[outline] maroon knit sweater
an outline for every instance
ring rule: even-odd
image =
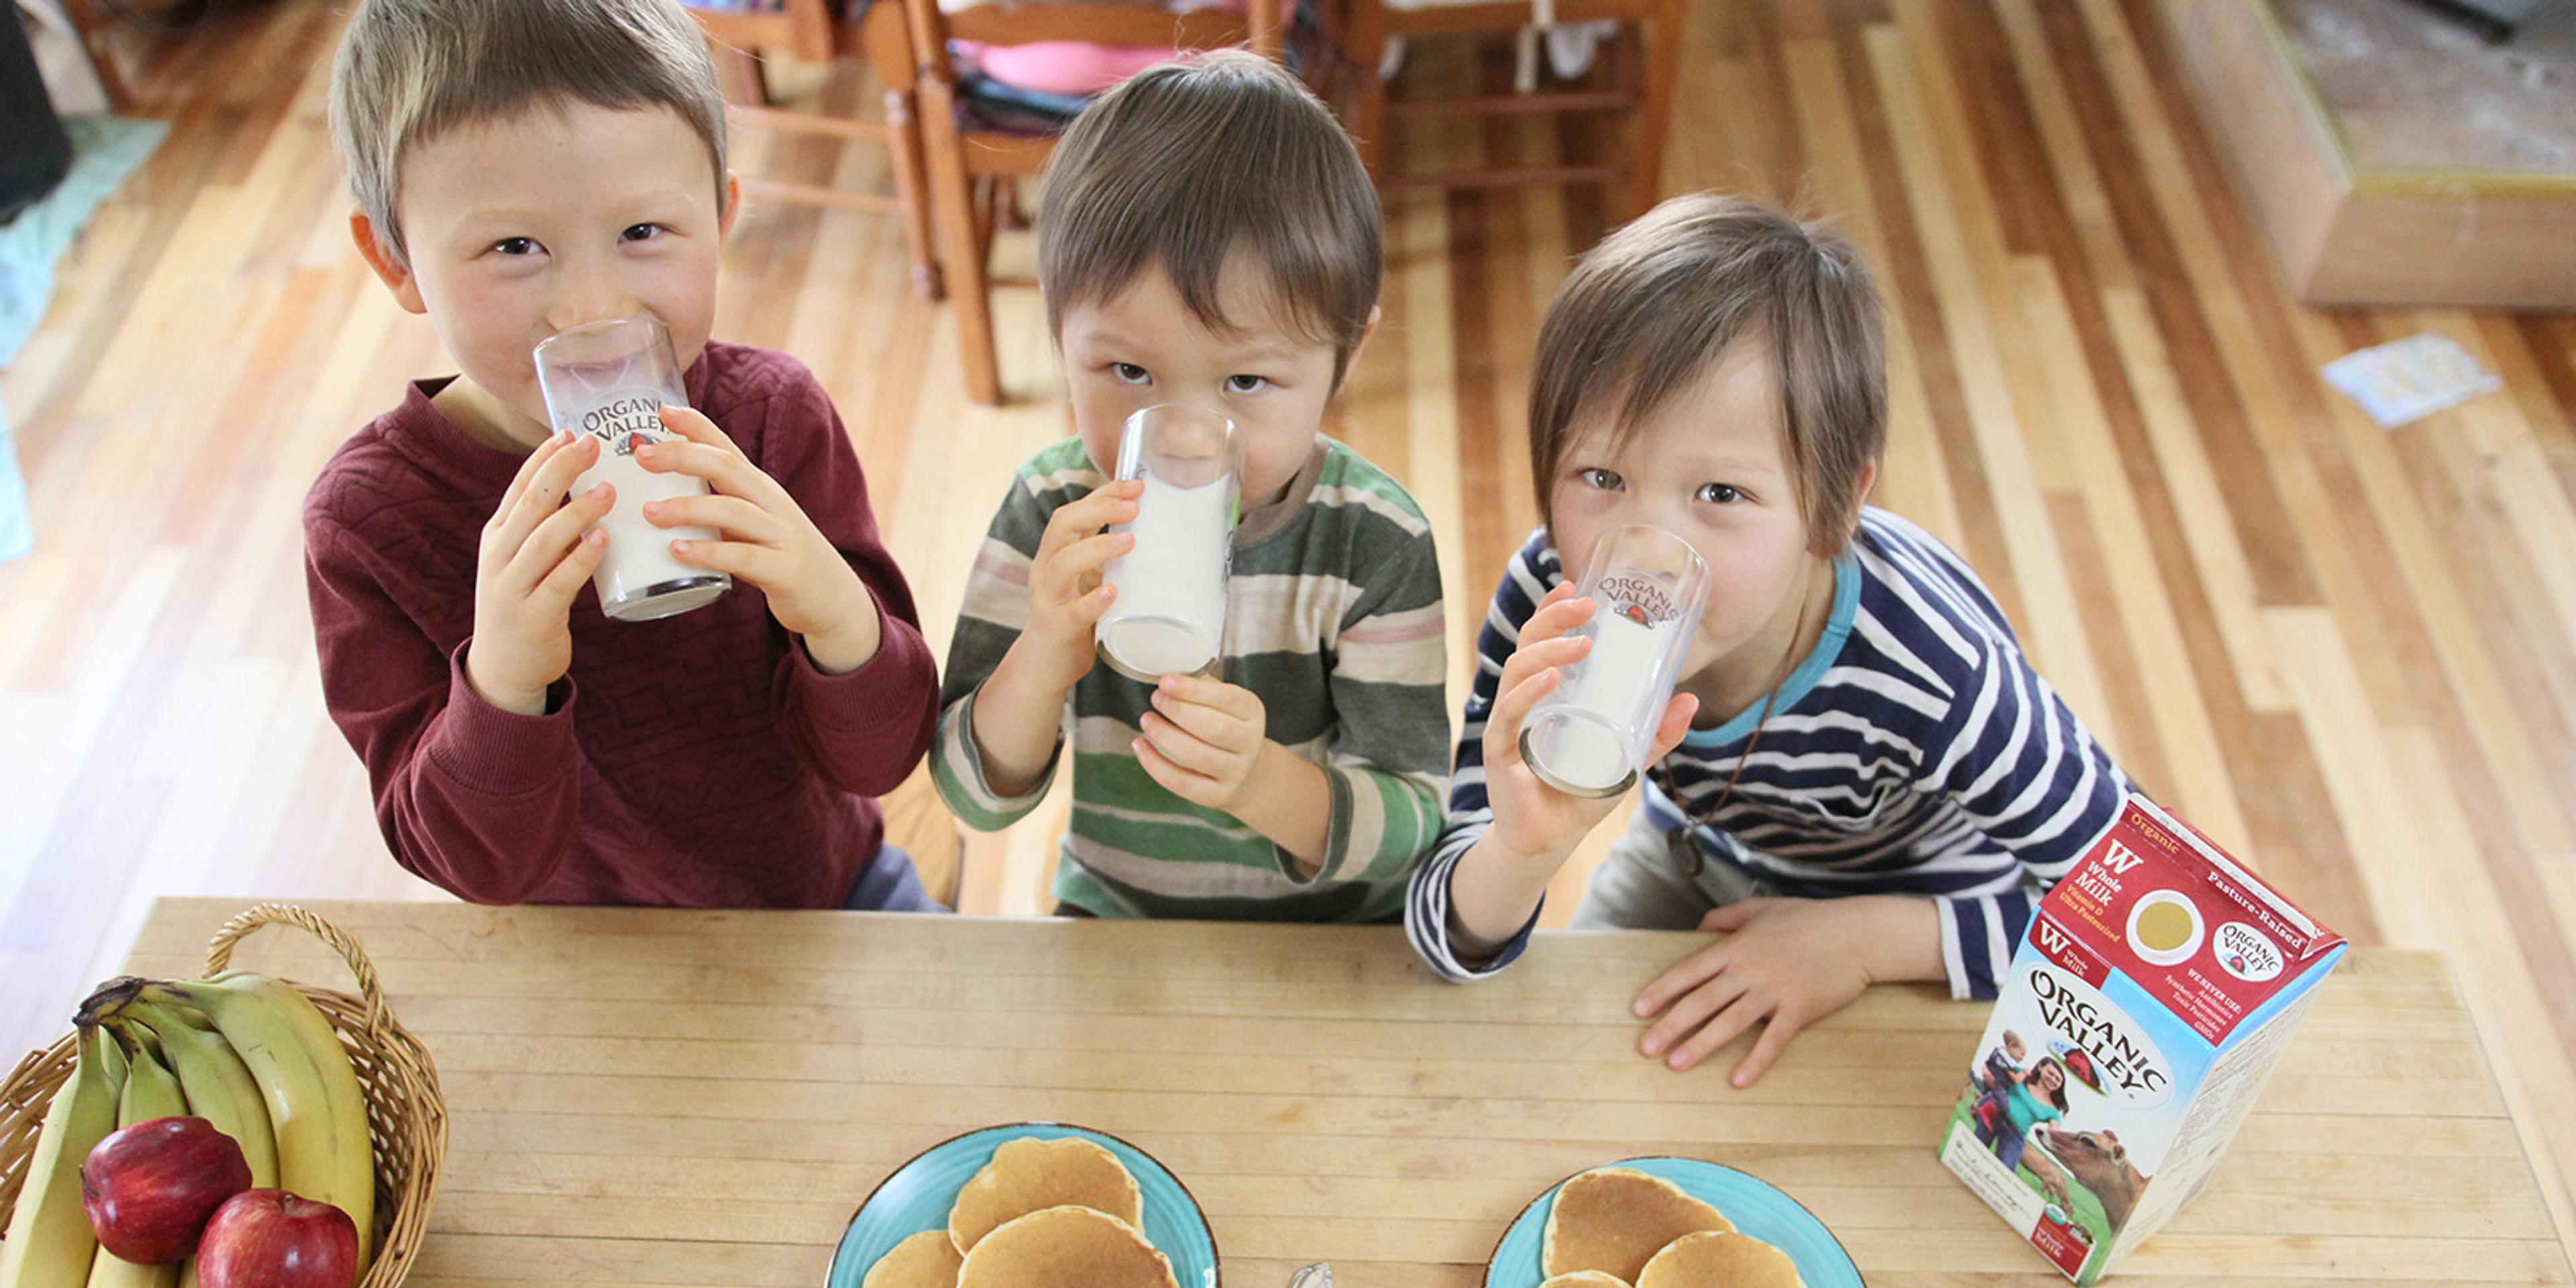
[[[474,903],[601,903],[712,907],[838,907],[878,851],[884,825],[872,797],[893,790],[921,760],[933,731],[939,691],[906,581],[880,542],[861,469],[830,400],[808,370],[785,354],[712,343],[685,376],[689,398],[793,497],[872,591],[883,622],[880,652],[852,674],[826,677],[747,583],[707,608],[650,623],[611,622],[586,586],[572,607],[573,663],[540,717],[504,712],[479,698],[462,666],[472,628],[478,536],[525,457],[477,443],[431,405],[446,380],[415,382],[402,405],[361,429],[327,464],[306,502],[307,579],[327,708],[369,770],[382,835],[405,868]]]

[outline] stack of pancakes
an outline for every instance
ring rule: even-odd
[[[1799,1288],[1801,1281],[1791,1258],[1773,1245],[1738,1233],[1724,1215],[1665,1180],[1628,1168],[1604,1168],[1576,1176],[1559,1188],[1545,1231],[1543,1251],[1544,1288]]]
[[[958,1194],[946,1230],[925,1231],[905,1239],[867,1271],[861,1288],[1055,1288],[1065,1284],[1091,1288],[1178,1288],[1169,1260],[1141,1233],[1141,1193],[1134,1178],[1112,1152],[1087,1140],[1022,1138],[1004,1143]]]

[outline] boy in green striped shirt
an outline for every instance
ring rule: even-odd
[[[1074,807],[1053,891],[1062,911],[1093,916],[1366,921],[1400,917],[1407,877],[1439,834],[1449,751],[1440,586],[1429,523],[1399,483],[1320,430],[1325,409],[1375,318],[1383,252],[1375,189],[1327,108],[1273,62],[1221,52],[1147,70],[1101,97],[1060,140],[1043,182],[1038,223],[1040,282],[1067,374],[1078,436],[1045,449],[1017,470],[974,566],[948,661],[933,767],[942,796],[968,826],[996,831],[1032,809],[1072,745]],[[1115,595],[1100,574],[1133,540],[1102,529],[1136,518],[1141,484],[1109,482],[1122,424],[1133,411],[1163,402],[1206,406],[1234,420],[1243,449],[1241,522],[1234,539],[1224,651],[1212,674],[1131,681],[1095,659],[1094,628]]]

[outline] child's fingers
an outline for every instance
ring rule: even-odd
[[[1140,722],[1148,742],[1169,761],[1185,770],[1215,778],[1225,770],[1231,757],[1222,747],[1199,736],[1156,713],[1147,712]]]
[[[765,508],[774,508],[786,492],[734,448],[698,442],[669,442],[638,445],[634,450],[634,460],[650,473],[683,475],[704,480],[715,492],[748,499]]]
[[[504,567],[501,584],[505,593],[527,595],[570,552],[585,532],[607,514],[614,504],[614,486],[601,482],[569,504],[557,508],[531,530]]]
[[[597,440],[583,434],[552,454],[528,474],[528,482],[507,508],[496,511],[492,540],[505,559],[514,557],[537,527],[558,512],[582,472],[596,461],[599,448]]]
[[[666,404],[659,409],[661,421],[667,430],[690,441],[711,446],[740,455],[738,447],[711,419],[696,409],[676,404]]]
[[[1677,1072],[1686,1071],[1696,1066],[1746,1032],[1776,1007],[1769,999],[1747,992],[1739,995],[1705,1025],[1674,1049],[1666,1060],[1667,1066]]]
[[[1554,639],[1580,628],[1591,616],[1594,610],[1593,601],[1568,594],[1563,598],[1555,598],[1555,593],[1521,625],[1516,645],[1523,649],[1544,641]]]
[[[608,534],[594,527],[575,543],[574,548],[541,579],[529,594],[527,602],[551,619],[565,613],[582,586],[589,581],[605,554]]]
[[[1749,987],[1741,972],[1713,970],[1705,982],[1681,995],[1640,1038],[1638,1049],[1649,1058],[1665,1055],[1710,1019],[1747,992]]]
[[[1205,776],[1182,768],[1160,752],[1153,743],[1143,738],[1132,740],[1131,746],[1141,765],[1153,780],[1175,794],[1195,804],[1208,805],[1212,796],[1213,782]]]
[[[1132,549],[1135,540],[1131,532],[1094,534],[1060,547],[1050,555],[1042,552],[1039,558],[1049,582],[1071,586],[1087,576],[1102,571],[1107,563]]]
[[[732,539],[771,545],[783,545],[789,535],[785,524],[772,514],[744,498],[719,494],[666,499],[646,504],[643,512],[648,521],[661,528],[692,526],[713,529]]]
[[[1203,675],[1166,675],[1158,684],[1157,700],[1167,697],[1195,706],[1209,708],[1242,722],[1258,720],[1264,715],[1264,709],[1257,696],[1247,689]]]
[[[547,462],[572,444],[574,436],[558,433],[550,436],[533,450],[515,473],[494,511],[495,520],[510,513],[537,474]]]
[[[1766,898],[1750,898],[1713,909],[1702,918],[1698,928],[1703,932],[1718,933],[1733,933],[1742,929],[1774,901]]]
[[[1561,683],[1561,672],[1549,667],[1505,690],[1488,714],[1485,735],[1485,759],[1489,770],[1500,766],[1521,764],[1518,733],[1529,712]]]
[[[1051,516],[1034,558],[1042,560],[1054,552],[1092,535],[1112,524],[1132,521],[1140,511],[1135,499],[1141,495],[1143,485],[1131,480],[1106,485],[1060,508]]]
[[[1730,1078],[1731,1084],[1738,1089],[1748,1088],[1771,1067],[1788,1044],[1803,1028],[1804,1016],[1785,1003],[1774,1011],[1750,1053],[1737,1066]]]
[[[1061,611],[1066,621],[1087,631],[1097,623],[1115,601],[1117,587],[1101,583],[1066,602]]]
[[[1235,746],[1244,740],[1245,723],[1241,717],[1208,705],[1183,700],[1174,696],[1169,688],[1158,688],[1152,699],[1153,711],[1150,715],[1172,724],[1196,739],[1214,747],[1226,748]]]
[[[1497,688],[1506,691],[1515,688],[1534,674],[1579,662],[1589,655],[1593,642],[1587,637],[1575,636],[1524,644],[1505,662]]]
[[[784,557],[776,550],[767,546],[735,541],[680,540],[669,543],[674,557],[685,564],[730,575],[757,587],[772,588],[782,585],[786,571]]]
[[[1730,955],[1725,944],[1721,941],[1699,949],[1675,963],[1642,989],[1632,1004],[1632,1013],[1640,1019],[1652,1017],[1662,1012],[1675,1001],[1719,974]]]
[[[1680,744],[1689,731],[1691,723],[1699,708],[1699,700],[1695,694],[1675,694],[1668,704],[1653,741],[1648,763],[1660,761]]]

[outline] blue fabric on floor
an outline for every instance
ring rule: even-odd
[[[33,549],[33,536],[25,487],[17,462],[7,417],[5,402],[0,402],[0,565],[25,557]]]
[[[168,132],[166,123],[81,116],[64,122],[73,142],[74,158],[70,173],[56,189],[0,229],[0,368],[12,361],[41,320],[53,292],[56,263],[104,199],[151,154]]]
[[[14,360],[42,319],[54,291],[56,263],[105,198],[151,154],[168,132],[165,123],[86,116],[65,121],[74,149],[73,166],[61,185],[0,229],[0,369]],[[5,408],[0,408],[0,564],[25,556],[33,547],[25,489],[6,421]]]

